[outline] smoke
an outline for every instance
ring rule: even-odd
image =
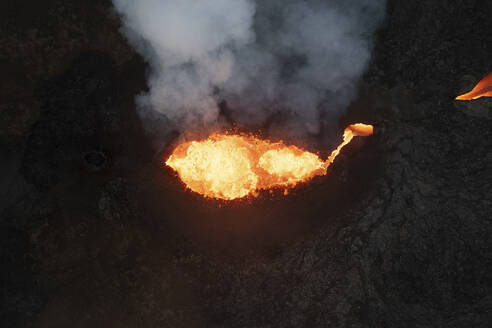
[[[123,32],[132,44],[144,57],[150,66],[148,82],[150,92],[137,96],[137,103],[148,128],[156,122],[156,117],[163,117],[176,128],[184,132],[191,129],[209,129],[221,124],[219,103],[226,104],[229,117],[240,125],[260,126],[274,116],[286,126],[312,134],[318,133],[324,120],[332,119],[350,104],[357,91],[357,85],[370,59],[372,34],[384,16],[386,0],[257,0],[207,0],[113,0],[116,9],[123,18]]]

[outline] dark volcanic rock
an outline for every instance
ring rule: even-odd
[[[390,1],[386,23],[375,39],[375,52],[359,97],[339,123],[341,128],[353,120],[373,122],[377,132],[370,138],[357,140],[344,150],[328,176],[317,179],[285,196],[276,193],[242,202],[227,203],[208,200],[186,191],[173,173],[162,166],[161,153],[157,156],[144,134],[132,98],[145,88],[145,66],[121,37],[109,1],[49,1],[41,5],[22,0],[27,9],[11,1],[1,5],[2,21],[0,65],[3,69],[0,132],[0,231],[1,285],[0,327],[488,327],[492,321],[492,188],[492,102],[490,98],[469,102],[454,102],[454,95],[471,88],[477,80],[492,70],[491,1]]]

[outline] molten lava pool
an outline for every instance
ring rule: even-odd
[[[206,140],[186,142],[177,146],[165,164],[176,171],[181,179],[189,189],[206,197],[231,200],[249,195],[257,195],[259,190],[280,187],[290,188],[301,182],[307,181],[315,176],[326,174],[328,166],[334,161],[341,149],[351,141],[354,136],[370,136],[373,132],[373,126],[358,123],[349,126],[345,129],[342,142],[325,161],[316,154],[295,146],[288,146],[281,142],[272,142],[249,135],[213,133]]]

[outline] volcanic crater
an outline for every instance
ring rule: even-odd
[[[0,255],[2,260],[0,327],[256,327],[489,327],[491,320],[492,188],[492,104],[490,98],[456,103],[455,96],[471,89],[480,78],[492,71],[492,3],[488,1],[388,1],[386,20],[374,38],[374,53],[356,98],[329,132],[332,137],[297,146],[319,151],[324,160],[340,142],[344,127],[359,121],[374,125],[374,135],[355,139],[345,147],[324,176],[317,176],[284,192],[285,187],[259,192],[258,196],[229,201],[207,198],[186,189],[174,171],[163,165],[181,139],[177,132],[166,131],[157,147],[142,125],[133,97],[147,89],[145,62],[118,32],[121,24],[109,1],[48,1],[42,6],[27,0],[0,4],[2,49],[8,54],[0,58],[3,82],[0,129],[1,157]]]

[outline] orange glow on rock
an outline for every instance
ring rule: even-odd
[[[477,99],[483,97],[492,97],[492,73],[490,73],[479,82],[478,83],[470,92],[466,93],[455,98],[457,100],[472,100]]]
[[[341,149],[351,141],[354,136],[370,136],[373,132],[373,126],[360,123],[348,126],[344,132],[344,140],[332,153],[325,162],[319,156],[296,146],[288,146],[281,142],[273,142],[248,135],[237,134],[233,135],[217,133],[212,134],[206,140],[186,142],[177,146],[165,164],[176,171],[186,187],[206,197],[231,200],[249,195],[257,196],[257,191],[277,187],[292,187],[301,182],[307,181],[315,176],[326,174],[328,166],[334,161]]]

